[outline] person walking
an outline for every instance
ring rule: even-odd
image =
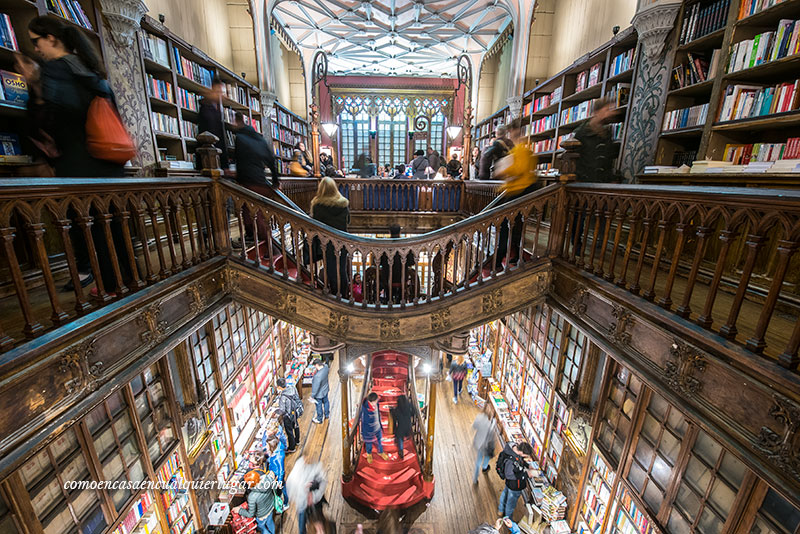
[[[450,367],[450,375],[453,382],[454,391],[454,395],[453,399],[454,403],[458,404],[458,399],[463,389],[463,381],[467,374],[468,368],[465,362],[463,355],[458,355],[456,359],[452,363]]]
[[[425,152],[421,149],[414,152],[415,158],[411,163],[412,173],[411,179],[427,179],[428,175],[426,171],[430,166],[429,161],[425,156]]]
[[[233,510],[241,516],[248,518],[255,518],[257,526],[261,534],[275,534],[275,526],[273,517],[275,497],[275,477],[274,473],[255,470],[251,470],[244,475],[244,481],[249,487],[249,492],[247,498],[247,508],[238,507]]]
[[[223,82],[220,78],[216,77],[212,81],[211,86],[204,97],[201,101],[198,111],[199,115],[198,122],[198,132],[202,133],[207,131],[215,135],[218,139],[214,146],[221,150],[219,157],[220,165],[223,170],[228,169],[229,165],[229,161],[226,137],[226,129],[222,119],[221,102],[223,91]]]
[[[489,468],[489,462],[494,453],[496,425],[492,417],[490,417],[491,411],[491,407],[487,401],[483,410],[477,416],[471,427],[476,430],[473,440],[473,447],[476,452],[476,461],[473,480],[473,484],[478,484],[478,476],[480,471],[486,472]]]
[[[276,480],[281,482],[284,504],[288,499],[285,488],[285,458],[288,447],[288,440],[281,421],[277,421],[270,424],[262,439],[262,448],[267,458],[268,469],[276,475]]]
[[[263,135],[257,132],[251,125],[246,122],[244,115],[240,112],[236,112],[234,119],[236,128],[235,144],[236,178],[238,182],[245,186],[252,185],[267,185],[266,169],[270,170],[272,187],[278,188],[280,184],[279,172],[276,158],[272,148]]]
[[[447,171],[448,175],[455,179],[461,175],[462,163],[458,159],[455,153],[453,153],[451,159],[447,164]]]
[[[608,124],[613,122],[618,113],[611,101],[604,99],[594,100],[592,117],[588,121],[580,125],[574,132],[574,138],[582,143],[578,150],[579,157],[576,161],[576,181],[581,182],[608,183],[618,181],[614,173],[613,165],[616,154],[611,131]]]
[[[531,445],[523,442],[514,444],[508,443],[498,457],[498,472],[502,474],[505,484],[499,500],[498,513],[501,517],[512,518],[519,498],[526,486],[529,478],[533,476],[532,459],[533,451]]]
[[[278,392],[277,403],[282,416],[283,425],[287,436],[288,444],[287,454],[295,451],[300,439],[299,418],[303,413],[303,408],[301,400],[294,385],[290,384],[287,385],[285,378],[278,378],[276,381],[276,388]]]
[[[320,425],[324,420],[329,418],[330,414],[329,397],[328,399],[329,389],[328,379],[329,373],[329,368],[322,359],[315,359],[313,363],[316,371],[312,379],[312,385],[311,398],[316,407],[316,415],[312,422]]]
[[[373,461],[372,453],[373,447],[377,446],[379,454],[384,460],[388,460],[388,455],[384,453],[382,442],[382,427],[380,417],[380,411],[379,398],[376,393],[371,392],[362,404],[360,416],[360,429],[363,443],[365,447],[367,461],[370,465]]]
[[[478,173],[479,180],[489,180],[493,178],[493,169],[496,162],[507,155],[509,151],[513,148],[514,144],[507,136],[508,130],[505,125],[500,125],[496,130],[496,138],[492,144],[483,154],[480,161]]]
[[[15,64],[32,90],[27,105],[28,121],[38,132],[37,139],[47,139],[45,143],[37,143],[58,177],[89,177],[120,178],[124,176],[124,164],[96,158],[89,152],[86,127],[90,104],[97,96],[107,98],[116,106],[113,92],[108,82],[99,54],[81,30],[48,16],[32,18],[28,25],[28,33],[35,52],[43,62],[38,69],[34,61],[18,60]],[[128,290],[123,286],[118,286],[111,253],[102,224],[95,222],[90,229],[100,272],[92,274],[89,250],[83,229],[76,223],[72,224],[69,231],[75,257],[79,285],[86,288],[100,274],[103,289],[110,294]],[[116,259],[123,282],[131,278],[130,264],[120,221],[114,216],[110,224]],[[69,219],[76,220],[80,215],[70,207],[67,213]],[[71,280],[62,290],[71,291],[76,288]],[[100,215],[93,206],[88,214],[93,217]],[[91,293],[97,297],[99,291],[95,288]]]
[[[306,534],[306,517],[310,510],[316,508],[321,511],[327,482],[325,478],[322,464],[313,461],[311,457],[312,453],[309,449],[305,449],[302,456],[298,460],[286,481],[287,490],[290,502],[294,503],[298,514],[298,534]]]
[[[310,213],[311,217],[335,229],[346,232],[350,221],[349,201],[340,193],[334,180],[329,177],[323,177],[319,183],[316,196],[311,200]],[[337,253],[333,244],[327,243],[324,257],[328,283],[328,288],[331,295],[337,295],[341,286],[342,298],[349,298],[348,256],[346,250],[342,249],[338,254],[339,258],[337,263]],[[323,258],[321,243],[318,237],[315,237],[312,244],[312,257],[315,262]]]
[[[399,458],[402,460],[404,457],[404,440],[411,435],[412,408],[409,399],[405,394],[398,397],[396,406],[390,409],[390,413],[394,423],[394,436],[398,451]]]

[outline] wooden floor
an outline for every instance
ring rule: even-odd
[[[444,380],[437,389],[437,404],[434,463],[435,491],[432,501],[413,513],[419,517],[410,520],[418,532],[447,534],[466,533],[484,522],[493,523],[497,517],[496,513],[502,482],[494,472],[494,460],[487,474],[481,474],[477,486],[472,485],[475,454],[472,448],[472,423],[479,411],[464,392],[458,406],[452,403],[452,383]],[[341,474],[342,458],[341,435],[341,406],[340,385],[336,373],[331,372],[330,392],[331,412],[330,420],[321,425],[312,424],[313,404],[304,397],[305,412],[301,420],[301,438],[314,459],[318,459],[326,469],[328,483],[325,495],[329,505],[326,510],[327,517],[336,522],[340,534],[345,526],[345,534],[351,534],[351,527],[360,522],[365,525],[365,533],[376,523],[352,508],[341,496]],[[298,528],[294,506],[290,507],[283,515],[282,534],[297,534]],[[286,470],[289,474],[298,456],[298,452],[287,456]],[[523,505],[518,503],[516,520],[523,515]],[[332,371],[338,368],[338,362],[334,361]]]

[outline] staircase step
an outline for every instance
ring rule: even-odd
[[[362,487],[370,487],[379,490],[386,488],[397,489],[413,485],[417,486],[421,485],[421,471],[414,466],[407,466],[401,470],[389,473],[375,469],[370,465],[359,469],[355,476],[358,480],[358,484]]]
[[[425,499],[425,494],[420,488],[413,486],[404,489],[400,491],[388,492],[377,496],[373,491],[366,491],[358,485],[354,485],[351,489],[351,494],[353,498],[377,510],[383,510],[390,507],[403,508],[407,508]]]

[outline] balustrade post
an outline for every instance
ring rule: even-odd
[[[15,235],[14,228],[0,228],[0,236],[3,241],[4,248],[15,287],[19,303],[22,310],[25,321],[23,332],[28,339],[32,339],[44,330],[44,327],[36,320],[30,303],[22,274],[13,245],[13,240]]]
[[[195,150],[202,169],[202,175],[212,178],[212,203],[211,215],[212,230],[214,234],[214,243],[218,254],[229,255],[231,250],[231,246],[228,229],[227,211],[223,197],[220,181],[224,173],[220,167],[220,155],[222,151],[214,145],[219,139],[213,134],[209,132],[202,132],[196,137],[200,146]]]
[[[52,323],[57,326],[62,324],[67,321],[68,317],[66,313],[62,310],[59,302],[44,242],[42,237],[44,232],[44,223],[26,224],[27,233],[33,242],[36,256],[41,269],[52,310],[51,319]]]
[[[800,345],[800,317],[795,321],[795,326],[788,344],[783,353],[778,356],[778,362],[784,368],[792,370],[797,369],[800,364],[800,359],[798,356],[798,348]]]
[[[741,307],[743,303],[759,250],[766,240],[764,236],[749,234],[747,240],[746,245],[748,249],[748,253],[739,283],[737,291],[726,322],[720,329],[720,334],[727,339],[734,339],[738,332],[736,325]]]
[[[758,321],[753,337],[747,340],[745,345],[750,350],[756,353],[762,353],[766,346],[764,338],[771,317],[778,299],[783,284],[790,260],[794,253],[797,249],[798,243],[786,241],[778,241],[778,265],[774,274],[771,286]]]
[[[657,303],[669,311],[672,305],[671,294],[681,255],[686,239],[686,230],[688,225],[684,223],[680,223],[676,225],[676,231],[678,234],[678,240],[673,255],[664,293]]]
[[[691,313],[690,301],[699,270],[700,264],[705,255],[707,238],[713,230],[709,227],[701,227],[696,228],[696,235],[698,240],[694,260],[688,278],[685,290],[682,304],[676,309],[676,313],[683,318],[689,318]]]
[[[351,461],[351,449],[349,441],[349,434],[350,430],[349,423],[349,386],[348,382],[349,378],[346,369],[345,355],[346,351],[339,351],[338,359],[339,361],[339,373],[341,396],[341,420],[342,442],[342,479],[346,482],[351,480],[353,475]]]
[[[732,241],[736,234],[735,232],[728,230],[723,230],[720,234],[719,239],[722,243],[722,247],[718,256],[714,275],[708,289],[707,297],[703,311],[700,316],[696,319],[697,324],[705,328],[710,328],[713,322],[712,314],[715,301]]]
[[[81,315],[92,306],[84,299],[83,288],[80,283],[80,279],[69,232],[72,221],[68,219],[60,219],[55,221],[60,230],[66,256],[68,268],[73,285],[76,298],[75,307],[76,312]]]
[[[429,482],[433,480],[433,459],[435,439],[435,425],[436,415],[437,393],[437,386],[440,376],[436,374],[436,377],[430,379],[428,412],[427,429],[427,436],[425,448],[425,458],[423,472],[423,477],[425,481]]]

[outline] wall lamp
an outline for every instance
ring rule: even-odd
[[[462,127],[460,126],[448,126],[447,129],[448,136],[452,139],[454,139],[461,133]]]
[[[336,132],[339,126],[335,123],[324,123],[321,125],[326,134],[330,137],[332,137]]]

